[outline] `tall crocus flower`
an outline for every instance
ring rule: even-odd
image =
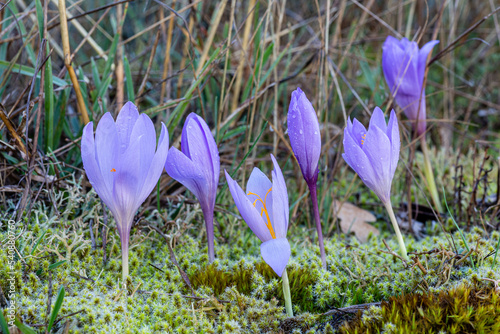
[[[390,193],[392,181],[398,163],[400,150],[400,137],[397,117],[392,109],[388,125],[380,108],[376,107],[371,117],[368,130],[356,119],[352,123],[349,117],[347,126],[344,130],[344,139],[343,143],[345,152],[342,156],[351,168],[359,175],[361,179],[379,198],[387,209],[397,236],[402,255],[406,259],[408,259],[404,242],[396,219],[392,207],[390,197]]]
[[[88,123],[83,130],[81,145],[82,160],[87,176],[95,191],[111,211],[115,219],[120,237],[122,249],[122,272],[124,283],[128,274],[128,251],[130,231],[136,212],[154,188],[162,172],[168,152],[169,139],[166,127],[162,123],[160,136],[157,145],[155,129],[152,120],[145,114],[140,114],[132,102],[127,102],[121,110],[115,122],[109,112],[103,115],[97,126],[94,139],[93,122]]]
[[[319,213],[317,197],[318,164],[321,151],[321,139],[318,119],[315,110],[303,91],[298,87],[292,94],[287,117],[288,131],[292,148],[295,156],[298,162],[304,178],[309,188],[311,197],[318,236],[321,257],[323,268],[326,269],[326,258],[325,254],[321,223]]]
[[[272,174],[272,183],[265,174],[257,168],[254,168],[247,183],[246,194],[241,188],[231,177],[226,171],[225,173],[231,195],[242,217],[250,228],[262,242],[261,247],[261,254],[265,262],[275,271],[278,276],[282,277],[285,300],[285,307],[289,316],[293,316],[288,279],[286,268],[288,262],[291,254],[290,246],[286,237],[289,221],[289,208],[287,190],[284,178],[280,168],[275,158],[272,154],[271,156],[274,167]]]
[[[414,122],[414,127],[419,135],[423,134],[426,129],[426,116],[425,87],[423,87],[427,58],[433,47],[440,42],[435,40],[429,42],[419,49],[417,42],[411,42],[406,38],[399,40],[389,35],[383,45],[382,64],[384,75],[387,83],[397,103],[403,110],[408,118]]]
[[[195,195],[200,203],[204,216],[207,233],[209,262],[214,262],[214,235],[213,222],[215,201],[220,172],[220,163],[219,154],[216,143],[208,126],[202,118],[194,113],[187,116],[182,132],[181,143],[181,151],[174,147],[170,148],[167,160],[165,164],[165,168],[168,174],[174,179],[181,183]]]
[[[425,73],[428,56],[435,45],[439,43],[438,39],[426,43],[420,50],[416,42],[411,42],[404,37],[401,41],[389,35],[383,45],[382,64],[383,70],[386,81],[396,102],[404,111],[408,119],[413,120],[413,126],[417,134],[421,137],[422,149],[424,156],[424,173],[425,173],[432,199],[438,210],[442,212],[442,208],[437,189],[428,153],[427,143],[425,139],[426,123],[426,110],[425,87],[423,87]]]

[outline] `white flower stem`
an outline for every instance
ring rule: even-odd
[[[409,260],[407,254],[406,248],[402,235],[400,231],[399,226],[394,213],[390,199],[388,202],[384,204],[389,215],[394,229],[397,237],[400,248],[400,251],[403,258],[407,261]]]
[[[427,182],[431,197],[432,200],[437,210],[441,213],[443,212],[436,185],[431,164],[426,140],[424,135],[421,139],[421,146],[424,159],[424,172]]]
[[[285,301],[285,307],[288,317],[293,317],[293,311],[292,306],[290,289],[288,277],[287,273],[287,269],[285,268],[282,275],[283,292]]]

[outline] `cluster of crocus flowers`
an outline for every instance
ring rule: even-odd
[[[253,232],[262,242],[260,247],[262,257],[267,264],[273,269],[278,276],[282,277],[285,306],[288,315],[293,316],[290,292],[286,266],[289,260],[291,252],[289,243],[286,237],[289,221],[289,207],[287,190],[284,178],[281,170],[275,158],[271,155],[274,168],[271,182],[266,175],[257,168],[254,168],[248,181],[245,193],[235,180],[226,172],[225,173],[229,189],[236,205],[242,217]]]
[[[426,104],[424,80],[427,62],[428,57],[434,47],[439,41],[435,40],[428,42],[420,50],[416,42],[412,42],[405,38],[399,40],[389,35],[383,45],[382,65],[385,78],[391,92],[396,102],[403,110],[408,119],[412,121],[413,128],[416,134],[421,137],[422,149],[424,156],[424,171],[433,201],[439,211],[443,210],[440,202],[428,153],[427,143],[425,139],[426,125]]]
[[[388,124],[386,123],[384,115],[381,109],[376,107],[371,117],[368,130],[356,119],[351,123],[350,117],[344,132],[344,139],[343,143],[344,149],[343,158],[347,163],[359,176],[364,183],[377,195],[384,205],[388,212],[398,240],[402,257],[407,260],[408,259],[406,249],[392,206],[390,196],[392,181],[398,164],[400,149],[400,136],[397,118],[393,109],[391,112]]]
[[[121,110],[115,122],[109,112],[103,115],[99,122],[94,136],[93,122],[88,123],[83,130],[81,146],[83,164],[88,178],[95,191],[111,211],[115,219],[121,241],[122,255],[122,276],[124,284],[129,272],[128,264],[129,242],[130,231],[136,212],[155,187],[163,170],[167,158],[169,141],[166,127],[162,123],[160,135],[157,146],[156,133],[152,120],[145,114],[140,114],[134,104],[128,101]]]
[[[214,231],[213,227],[214,209],[220,172],[220,161],[219,154],[216,143],[208,126],[204,120],[198,115],[192,113],[187,117],[182,131],[181,142],[181,148],[182,152],[174,147],[170,148],[167,160],[165,164],[165,168],[169,176],[181,183],[195,195],[200,203],[204,216],[207,234],[208,246],[208,254],[210,263],[214,261]]]
[[[288,133],[292,149],[300,167],[303,177],[308,185],[311,197],[315,222],[317,230],[321,259],[323,268],[326,269],[326,258],[317,198],[318,165],[321,152],[321,138],[318,119],[315,110],[303,91],[298,87],[292,94],[287,117]]]

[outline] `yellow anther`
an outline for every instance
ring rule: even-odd
[[[112,167],[111,172],[116,172],[116,170],[117,169],[113,168]]]
[[[361,145],[363,145],[366,138],[366,132],[362,137],[361,141]]]
[[[271,192],[272,188],[272,186],[267,192],[265,196],[264,200],[258,195],[256,193],[248,192],[247,196],[248,195],[253,195],[257,197],[257,199],[253,202],[253,206],[256,207],[257,202],[261,202],[263,207],[261,209],[261,215],[262,217],[265,212],[267,222],[265,226],[269,229],[272,239],[276,239],[275,233],[272,225],[266,205],[267,195]]]

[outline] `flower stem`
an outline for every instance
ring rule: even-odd
[[[289,282],[287,273],[287,269],[285,268],[282,275],[283,292],[285,301],[285,307],[288,317],[293,317],[293,312],[291,298]]]
[[[426,140],[424,135],[421,139],[421,145],[424,158],[424,173],[427,180],[428,186],[431,196],[433,202],[439,212],[439,213],[443,212],[436,185],[431,164]]]
[[[215,255],[214,254],[214,225],[213,227],[214,221],[214,216],[213,211],[212,211],[207,210],[210,212],[204,212],[205,223],[206,227],[207,234],[208,250],[209,263],[213,263]]]
[[[127,276],[128,278],[129,272],[129,264],[128,257],[129,259],[128,245],[128,239],[125,243],[122,239],[122,277],[123,287],[126,288]]]
[[[394,213],[390,199],[388,202],[384,204],[389,215],[399,243],[401,253],[403,258],[407,261],[409,260],[407,254],[406,248],[402,235],[400,231],[399,226]]]
[[[322,232],[322,228],[320,218],[317,197],[317,187],[315,183],[313,184],[308,184],[310,192],[313,208],[314,217],[316,225],[318,235],[318,239],[320,250],[321,258],[323,269],[327,269],[325,252]]]

